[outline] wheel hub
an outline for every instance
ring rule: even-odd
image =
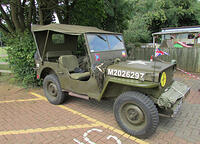
[[[50,83],[48,86],[48,90],[49,94],[55,97],[57,96],[57,88],[55,84],[54,83]]]
[[[144,115],[142,111],[138,106],[132,104],[128,104],[130,105],[125,106],[125,113],[127,120],[131,123],[135,125],[142,124],[140,123],[144,122]]]

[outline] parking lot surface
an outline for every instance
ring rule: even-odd
[[[0,143],[17,144],[37,143],[74,144],[122,144],[148,144],[146,143],[155,144],[200,144],[200,91],[199,93],[200,85],[200,81],[178,71],[175,75],[175,79],[183,82],[191,87],[191,92],[186,98],[181,110],[175,118],[160,117],[160,123],[156,132],[153,136],[147,139],[139,139],[125,133],[120,129],[115,120],[112,109],[113,105],[113,101],[104,100],[100,102],[92,100],[89,101],[81,99],[70,97],[67,100],[63,105],[56,106],[49,103],[44,96],[42,89],[35,89],[27,90],[13,86],[7,85],[3,83],[0,83],[0,117]]]

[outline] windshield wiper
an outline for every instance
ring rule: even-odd
[[[116,34],[115,36],[121,43],[122,41]]]
[[[97,34],[98,37],[106,42],[107,40],[103,37],[101,35]]]

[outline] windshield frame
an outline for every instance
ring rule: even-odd
[[[121,33],[85,33],[85,39],[87,44],[88,50],[90,53],[95,53],[106,52],[115,51],[119,51],[126,50],[126,49],[123,36]],[[88,34],[99,36],[97,35],[106,35],[106,41],[106,42],[108,46],[108,50],[94,51],[91,50],[88,38]],[[117,39],[123,44],[123,48],[119,49],[111,49],[110,44],[108,40],[108,37],[107,36],[111,35],[109,36],[114,36],[117,38],[115,39]],[[117,37],[115,36],[120,36],[122,37],[118,39]]]

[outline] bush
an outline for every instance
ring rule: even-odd
[[[8,57],[8,61],[16,79],[17,80],[23,83],[21,84],[26,87],[31,86],[35,86],[39,83],[38,82],[36,78],[36,73],[34,69],[33,68],[35,67],[34,54],[36,50],[36,46],[35,46],[33,38],[30,32],[26,32],[22,35],[23,34],[18,34],[7,36],[6,37],[6,41],[5,41],[8,47],[7,50]]]
[[[126,30],[124,32],[125,43],[128,44],[133,43],[133,44],[137,42],[144,43],[152,41],[151,33],[148,29],[146,23],[145,25],[145,21],[142,17],[136,16],[135,15],[134,20],[129,21],[129,28]]]

